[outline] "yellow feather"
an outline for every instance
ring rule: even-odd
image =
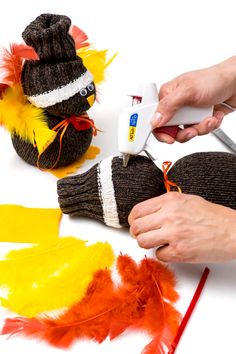
[[[28,102],[24,95],[23,96],[22,88],[19,84],[19,86],[11,87],[7,88],[3,94],[2,98],[0,101],[0,124],[5,126],[6,129],[12,134],[16,133],[18,135],[24,140],[33,144],[36,142],[39,152],[42,152],[45,147],[56,138],[56,133],[48,128],[45,115],[43,110],[34,106]]]
[[[103,269],[111,266],[114,260],[114,255],[111,246],[107,243],[98,242],[86,247],[86,242],[72,237],[61,238],[60,240],[52,246],[48,247],[42,245],[15,251],[11,251],[7,256],[5,260],[0,261],[0,288],[7,290],[6,296],[1,298],[1,305],[15,312],[28,317],[32,317],[42,312],[69,307],[80,300],[84,295],[88,285],[91,281],[94,272],[99,269]]]
[[[105,71],[106,69],[111,63],[114,59],[118,53],[114,54],[107,62],[107,54],[108,50],[97,50],[90,47],[83,47],[77,50],[77,55],[81,57],[85,66],[92,74],[93,75],[95,84],[97,84],[102,83],[105,79]]]
[[[18,205],[0,205],[0,231],[0,242],[10,242],[33,243],[41,244],[42,243],[53,243],[58,240],[58,236],[59,222],[62,214],[60,209],[55,209],[51,208],[46,209],[38,208],[30,208]]]

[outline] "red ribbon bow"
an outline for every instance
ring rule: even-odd
[[[63,137],[70,123],[71,124],[72,124],[77,131],[83,131],[92,128],[93,132],[93,135],[96,136],[98,131],[100,131],[101,130],[97,129],[95,125],[93,120],[89,118],[88,114],[84,113],[79,116],[73,115],[65,118],[59,123],[54,127],[51,129],[56,132],[56,136],[60,133],[60,137],[59,142],[60,144],[58,156],[55,162],[51,168],[49,169],[53,169],[56,165],[60,159],[61,155],[62,147]],[[46,146],[46,147],[38,156],[37,162],[37,166],[40,170],[40,164],[39,164],[41,156],[48,147],[50,144]]]

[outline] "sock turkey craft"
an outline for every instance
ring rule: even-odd
[[[41,14],[23,30],[22,36],[26,44],[11,44],[10,50],[4,49],[1,56],[0,73],[1,77],[0,84],[1,97],[0,104],[0,123],[8,129],[11,134],[13,146],[20,157],[31,165],[36,165],[41,168],[48,169],[56,168],[68,165],[79,159],[87,150],[90,145],[92,138],[97,132],[93,120],[89,118],[87,111],[94,103],[96,95],[96,90],[95,86],[103,81],[105,70],[115,56],[108,61],[106,59],[107,50],[98,51],[92,48],[87,41],[88,37],[77,27],[71,25],[71,21],[67,16],[50,14]]]
[[[162,172],[151,160],[143,156],[139,156],[133,157],[126,168],[122,166],[122,158],[118,157],[110,157],[103,160],[88,171],[80,175],[69,177],[59,180],[57,186],[59,199],[59,203],[63,213],[73,215],[90,217],[98,220],[109,226],[116,227],[128,226],[128,216],[134,205],[145,200],[158,196],[164,193],[173,185],[177,186],[181,189],[183,193],[192,194],[200,196],[211,202],[235,209],[236,209],[236,156],[232,154],[223,152],[200,152],[183,157],[176,162],[169,171],[167,176],[166,171]]]

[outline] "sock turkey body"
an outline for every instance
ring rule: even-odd
[[[121,158],[117,157],[109,157],[93,167],[84,174],[65,178],[58,181],[58,189],[59,203],[63,213],[68,214],[88,217],[99,220],[109,226],[115,227],[128,226],[128,217],[131,210],[135,205],[143,201],[160,195],[165,193],[163,172],[149,159],[143,156],[137,156],[132,158],[126,168],[123,167]],[[235,209],[236,209],[236,156],[232,154],[220,152],[205,152],[188,155],[178,160],[173,166],[168,174],[168,179],[174,182],[181,188],[183,193],[197,195],[202,197],[211,202]]]
[[[87,216],[98,220],[109,226],[116,227],[128,226],[128,215],[135,204],[159,195],[165,193],[162,171],[155,166],[149,159],[143,156],[138,156],[131,159],[128,166],[124,169],[121,157],[110,157],[103,160],[88,171],[81,175],[68,177],[58,181],[58,187],[59,203],[63,213],[68,214],[82,216]]]

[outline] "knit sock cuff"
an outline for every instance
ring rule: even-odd
[[[128,226],[128,217],[131,210],[135,204],[162,194],[165,192],[163,181],[163,174],[151,160],[143,156],[138,156],[131,159],[127,167],[123,167],[123,163],[121,157],[108,157],[82,175],[68,177],[58,181],[58,187],[59,203],[63,213],[82,216],[87,216],[101,221],[109,226],[115,227]]]
[[[53,62],[57,62],[71,60],[75,60],[76,56],[75,44],[73,39],[68,32],[71,24],[71,20],[66,16],[50,14],[42,14],[29,24],[26,28],[22,34],[23,39],[25,40],[26,44],[32,46],[37,53],[41,61]]]
[[[98,191],[97,170],[97,165],[88,171],[80,175],[65,178],[58,180],[57,185],[58,199],[60,207],[63,213],[73,215],[90,217],[98,220],[103,222],[103,212],[100,200]]]

